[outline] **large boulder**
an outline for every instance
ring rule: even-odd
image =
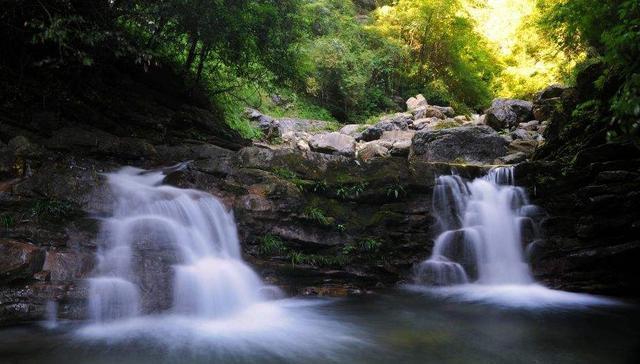
[[[463,161],[467,163],[484,164],[491,163],[496,159],[505,155],[507,151],[505,140],[492,129],[486,126],[465,126],[433,131],[418,131],[413,138],[410,154],[410,159],[421,159],[430,162],[454,162]]]
[[[494,99],[491,106],[486,112],[486,116],[485,120],[486,124],[497,130],[501,130],[507,128],[517,127],[519,123],[526,122],[533,119],[533,104],[528,101],[513,99]]]
[[[376,141],[367,142],[363,144],[358,150],[358,158],[365,162],[378,158],[385,158],[390,155],[389,150],[389,145],[390,143],[378,140],[374,140]]]
[[[317,134],[310,137],[309,144],[313,151],[348,156],[353,156],[355,153],[355,139],[348,135],[342,134],[338,132],[333,132],[329,133]]]

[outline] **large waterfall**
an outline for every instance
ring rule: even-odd
[[[537,221],[542,215],[541,210],[529,202],[524,189],[515,186],[514,167],[497,167],[490,170],[486,176],[467,182],[455,174],[437,177],[433,198],[433,208],[440,233],[436,239],[431,256],[416,266],[414,277],[417,284],[410,287],[422,291],[426,288],[431,292],[473,301],[485,301],[513,306],[581,305],[613,303],[612,301],[598,297],[551,290],[534,282],[526,257],[527,247],[540,238]]]
[[[277,288],[264,285],[260,278],[242,259],[239,241],[233,216],[216,198],[202,191],[178,188],[162,184],[167,170],[149,171],[128,167],[106,176],[114,197],[112,213],[103,220],[99,238],[98,263],[95,276],[89,280],[89,312],[93,322],[79,330],[81,338],[126,342],[138,338],[162,342],[165,348],[182,348],[196,346],[235,356],[239,355],[292,356],[312,353],[321,357],[339,350],[342,346],[358,344],[362,341],[349,333],[349,328],[319,314],[314,307],[323,303],[282,298]]]
[[[167,287],[173,291],[171,309],[177,313],[207,318],[223,317],[262,300],[263,286],[260,279],[241,259],[239,244],[233,217],[216,198],[200,191],[181,189],[161,184],[165,176],[162,171],[149,172],[134,168],[126,168],[108,175],[108,182],[116,198],[112,216],[104,220],[100,237],[103,244],[98,254],[97,276],[90,280],[89,312],[95,321],[102,322],[137,316],[145,313],[141,299],[140,286],[144,285],[134,266],[134,250],[144,248],[144,244],[163,242],[164,248],[176,255],[172,284]]]

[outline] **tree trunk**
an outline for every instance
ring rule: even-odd
[[[198,37],[192,34],[191,39],[191,44],[187,58],[185,64],[185,71],[186,71],[190,70],[193,63],[195,59],[197,46],[198,42]]]
[[[203,44],[200,50],[198,68],[197,66],[196,82],[199,82],[201,77],[204,65],[204,63],[208,54],[209,48],[209,46],[203,43]]]

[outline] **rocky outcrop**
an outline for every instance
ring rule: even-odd
[[[437,131],[418,131],[413,138],[410,157],[412,160],[419,159],[431,162],[446,162],[490,164],[496,159],[506,154],[506,141],[490,128],[485,126],[467,126],[441,130]]]

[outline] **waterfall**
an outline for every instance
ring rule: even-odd
[[[466,183],[457,175],[441,176],[437,178],[433,199],[433,207],[441,233],[436,239],[431,257],[416,267],[416,280],[420,283],[439,286],[461,284],[472,282],[489,285],[504,284],[527,284],[533,282],[529,267],[525,261],[524,252],[525,244],[530,243],[537,233],[537,226],[532,218],[539,210],[529,203],[525,192],[522,188],[514,186],[514,178],[513,167],[498,167],[491,170],[485,177]],[[526,242],[524,231],[529,233]]]
[[[217,199],[205,192],[162,185],[165,175],[164,171],[149,171],[128,167],[107,176],[107,181],[115,197],[112,215],[104,219],[99,237],[101,245],[97,255],[98,264],[95,276],[89,280],[89,314],[96,323],[131,318],[150,313],[148,307],[163,306],[157,302],[145,302],[145,296],[149,296],[151,301],[161,301],[161,297],[165,295],[171,299],[168,310],[172,313],[209,319],[224,317],[255,303],[263,301],[263,285],[259,277],[242,261],[239,242],[233,217]],[[173,259],[172,270],[167,276],[157,276],[151,269],[153,261],[137,261],[138,251],[151,255],[154,251],[163,250],[170,251],[168,255]],[[162,285],[165,279],[172,279],[171,283]]]

